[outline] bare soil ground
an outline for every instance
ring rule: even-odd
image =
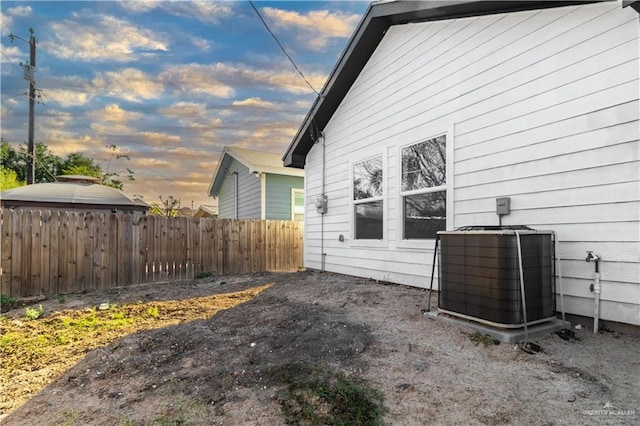
[[[95,349],[25,403],[3,416],[3,425],[47,424],[107,425],[160,424],[276,425],[285,423],[280,407],[287,380],[319,370],[341,371],[348,377],[358,377],[383,393],[388,411],[384,422],[395,425],[452,424],[517,424],[538,425],[561,424],[640,424],[640,337],[607,330],[595,336],[587,327],[575,331],[577,339],[565,340],[554,334],[534,340],[544,351],[529,355],[514,345],[479,345],[465,332],[424,315],[428,291],[328,273],[304,272],[291,274],[261,274],[233,277],[216,277],[183,283],[156,284],[67,297],[62,308],[57,300],[40,301],[46,312],[98,305],[103,302],[118,303],[155,300],[178,300],[239,291],[274,283],[250,301],[203,319],[184,318],[180,324],[130,334],[106,346]],[[24,316],[24,308],[14,311]]]

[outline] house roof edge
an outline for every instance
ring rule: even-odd
[[[376,2],[371,3],[346,46],[323,87],[303,121],[292,141],[282,157],[285,167],[304,168],[307,155],[315,142],[309,134],[312,126],[321,131],[331,118],[384,36],[390,26],[410,23],[529,10],[540,9],[600,2],[596,0],[570,1],[541,0],[531,1],[527,0],[515,1],[452,1],[410,1]]]

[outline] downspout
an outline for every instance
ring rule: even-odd
[[[600,278],[599,263],[601,259],[599,255],[594,255],[592,251],[587,251],[586,262],[594,261],[595,265],[595,282],[591,284],[590,289],[594,294],[594,334],[597,334],[599,327],[598,328],[599,318],[599,311],[600,297],[601,291]]]
[[[325,191],[325,138],[324,133],[320,132],[319,131],[318,142],[321,138],[322,142],[322,163],[321,186],[321,195],[323,202],[326,198]],[[326,210],[324,207],[321,212],[321,271],[325,273],[325,268],[326,254],[324,250],[324,217]]]
[[[555,262],[557,270],[558,282],[560,297],[561,311],[563,327],[567,327],[565,311],[564,304],[564,296],[562,272],[560,255],[559,254],[559,239],[555,231],[551,231],[554,239],[554,244]]]
[[[238,216],[239,208],[238,210],[239,196],[238,171],[237,173],[237,171],[232,173],[234,177],[234,218],[238,220]]]

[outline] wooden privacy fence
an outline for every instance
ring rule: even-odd
[[[303,265],[303,229],[301,221],[239,220],[183,217],[171,218],[156,216],[135,217],[130,214],[32,210],[11,210],[1,209],[0,213],[2,226],[1,257],[1,293],[13,297],[56,294],[105,289],[157,281],[187,280],[208,273],[220,275],[273,271],[295,271]]]

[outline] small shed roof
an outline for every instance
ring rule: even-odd
[[[43,203],[71,205],[114,206],[127,206],[145,208],[149,207],[144,201],[129,196],[120,190],[97,183],[97,179],[86,176],[60,176],[58,182],[40,183],[14,188],[0,193],[1,204],[18,204],[22,205]]]
[[[194,215],[196,217],[214,217],[218,216],[218,206],[216,205],[200,205]]]
[[[279,154],[227,146],[225,146],[222,152],[209,189],[209,195],[216,197],[232,159],[234,159],[248,168],[250,173],[265,173],[303,177],[305,172],[302,170],[284,167],[283,162]]]

